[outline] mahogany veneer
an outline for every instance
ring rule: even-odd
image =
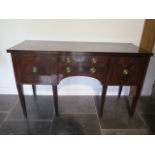
[[[122,90],[122,86],[136,86],[137,90],[133,98],[132,106],[128,106],[129,115],[132,116],[134,113],[138,98],[140,94],[150,57],[152,54],[145,51],[132,44],[126,43],[112,43],[78,42],[72,42],[50,41],[25,41],[7,50],[7,52],[11,53],[14,69],[17,87],[19,95],[25,116],[27,116],[25,101],[23,91],[23,84],[32,84],[34,95],[36,95],[35,85],[38,84],[52,85],[53,87],[54,100],[56,115],[58,115],[58,103],[57,86],[61,80],[67,77],[74,76],[87,76],[95,78],[99,80],[103,86],[102,95],[102,99],[100,109],[100,116],[102,116],[105,98],[108,85],[116,85],[120,86],[119,93],[119,98]]]

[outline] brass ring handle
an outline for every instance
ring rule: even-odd
[[[72,61],[70,57],[67,57],[66,59],[66,63],[70,64]]]
[[[127,69],[123,69],[123,75],[125,75],[125,76],[129,74],[129,70]]]
[[[91,60],[92,63],[95,64],[97,63],[97,59],[94,57],[92,57]]]
[[[70,73],[71,72],[71,68],[70,67],[66,67],[66,70],[65,68],[66,73]]]
[[[35,65],[32,69],[32,72],[35,73],[37,72],[37,67]]]
[[[97,68],[94,67],[90,68],[90,73],[94,74],[95,72],[96,74],[96,69]]]

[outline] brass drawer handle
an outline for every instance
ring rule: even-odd
[[[125,76],[129,74],[129,70],[127,69],[123,69],[123,75],[125,75]]]
[[[95,72],[96,74],[96,69],[97,68],[94,67],[90,68],[90,73],[94,74]]]
[[[66,67],[66,70],[65,68],[66,73],[70,73],[71,72],[71,68],[70,67]]]
[[[97,62],[97,58],[93,57],[91,59],[92,64],[96,64]]]
[[[72,61],[70,57],[67,57],[66,59],[66,63],[70,64]]]
[[[32,69],[32,72],[35,73],[37,72],[37,67],[35,65]]]

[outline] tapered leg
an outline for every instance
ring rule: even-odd
[[[17,88],[19,96],[20,101],[25,118],[26,116],[27,118],[27,112],[26,108],[25,99],[23,91],[23,87],[22,84],[17,84]]]
[[[57,85],[54,85],[52,86],[53,90],[53,94],[54,100],[54,104],[56,116],[60,115],[59,114],[58,109],[58,100],[57,89]]]
[[[131,117],[134,115],[135,109],[138,102],[138,100],[140,96],[142,86],[141,88],[141,86],[137,86],[137,88],[135,96],[133,98],[132,104],[130,108],[130,113],[129,113]]]
[[[34,84],[32,84],[33,95],[36,97],[36,85]]]
[[[123,86],[119,86],[119,89],[118,98],[120,98]]]
[[[99,114],[101,118],[103,114],[104,104],[107,90],[107,86],[105,86],[107,85],[103,86],[101,98],[101,104],[100,109],[100,113]]]

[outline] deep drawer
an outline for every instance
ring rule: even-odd
[[[52,76],[54,77],[56,73],[56,67],[55,69],[56,63],[57,61],[55,56],[38,56],[25,54],[23,55],[16,55],[16,65],[19,67],[15,69],[19,70],[18,71],[17,73],[19,74],[18,79],[19,77],[18,81],[21,81],[23,83],[34,83],[51,84],[52,80]]]
[[[143,76],[142,76],[144,71],[143,70],[146,65],[147,62],[145,58],[141,57],[117,57],[119,58],[114,57],[116,58],[111,58],[111,64],[109,70],[110,68],[109,74],[107,79],[107,83],[110,85],[137,85]]]

